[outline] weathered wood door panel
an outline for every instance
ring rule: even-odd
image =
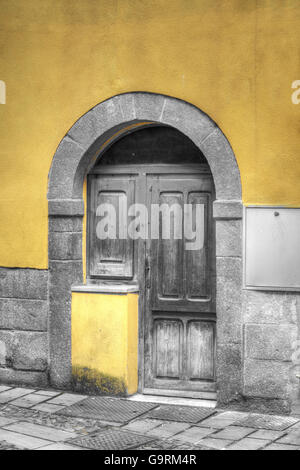
[[[168,391],[173,390],[181,391],[183,395],[188,391],[201,392],[213,392],[215,388],[215,306],[214,275],[214,234],[212,216],[213,184],[210,176],[201,174],[175,175],[166,175],[148,176],[147,183],[151,233],[157,235],[148,242],[147,254],[148,276],[145,304],[144,386],[146,391],[164,390]],[[160,208],[153,211],[153,206]]]
[[[126,279],[132,279],[134,274],[133,253],[134,245],[133,240],[129,239],[126,232],[121,233],[123,227],[128,225],[127,207],[135,202],[135,187],[136,183],[134,177],[129,175],[124,176],[116,175],[104,176],[106,175],[90,175],[90,189],[90,205],[89,228],[88,230],[90,238],[89,247],[89,274],[92,278],[95,277],[111,279],[115,278]]]

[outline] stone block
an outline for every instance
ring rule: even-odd
[[[128,122],[135,119],[134,99],[132,94],[122,94],[114,97],[97,105],[80,118],[72,127],[69,131],[68,134],[72,139],[81,145],[84,150],[87,150],[101,136],[114,127],[124,122]]]
[[[161,119],[163,108],[165,101],[165,97],[149,93],[134,93],[134,102],[136,119],[145,120],[151,120],[159,122]]]
[[[71,297],[70,300],[62,301],[52,301],[50,306],[49,325],[49,337],[50,359],[50,381],[52,386],[59,388],[65,388],[70,386],[71,376]]]
[[[135,114],[135,110],[134,95],[131,93],[124,93],[126,94],[119,95],[114,99],[118,99],[121,106],[122,112],[123,117],[125,122],[131,121],[135,119],[136,115]]]
[[[43,371],[47,369],[48,363],[48,338],[46,333],[30,332],[14,332],[14,345],[13,366],[15,369],[28,370],[34,370]]]
[[[0,329],[22,330],[33,331],[47,331],[47,318],[48,306],[46,301],[42,300],[16,299],[0,299]]]
[[[122,100],[121,96],[116,96],[111,99],[103,102],[95,106],[92,110],[96,120],[96,126],[95,128],[97,136],[100,136],[109,130],[113,128],[123,122],[128,121],[124,117],[123,110],[121,104]]]
[[[217,199],[224,200],[241,200],[241,183],[239,170],[232,148],[220,129],[217,129],[213,132],[201,143],[200,148],[204,154],[210,166],[214,179]]]
[[[295,294],[279,292],[275,293],[271,292],[255,291],[249,290],[243,290],[243,317],[245,323],[270,323],[279,324],[297,323],[297,297]]]
[[[83,267],[81,261],[56,261],[50,260],[49,263],[49,289],[50,303],[53,301],[57,301],[61,302],[70,300],[71,296],[71,285],[81,284],[83,281]]]
[[[49,259],[54,260],[80,260],[82,257],[82,232],[49,232]]]
[[[288,396],[289,388],[289,380],[290,365],[289,363],[266,360],[261,360],[245,359],[244,370],[244,394],[248,397],[273,398],[283,399]]]
[[[27,371],[19,370],[15,370],[11,368],[0,368],[0,382],[13,385],[27,385],[31,387],[39,387],[43,388],[48,386],[48,378],[46,372]]]
[[[5,354],[5,359],[3,354],[0,356],[2,365],[16,369],[25,370],[32,370],[43,371],[47,369],[48,361],[48,342],[47,333],[18,331],[9,332],[5,331],[0,331],[0,339],[1,349]]]
[[[13,349],[13,333],[9,331],[0,331],[0,366],[5,367],[11,367],[12,365]]]
[[[242,201],[234,200],[216,200],[213,204],[213,217],[216,219],[242,219],[243,217],[243,206]]]
[[[217,329],[217,335],[222,343],[240,343],[242,339],[242,298],[241,294],[242,290],[242,260],[239,258],[217,258],[216,268],[217,270],[217,310],[218,314]]]
[[[48,194],[48,199],[72,199],[73,193],[73,185],[75,174],[84,152],[85,151],[82,146],[69,137],[67,135],[61,142],[54,156],[49,175],[49,180],[50,182]]]
[[[204,113],[199,109],[193,106],[186,106],[186,103],[176,99],[168,98],[165,102],[161,120],[165,123],[175,127],[189,137],[198,147],[216,128],[216,124]]]
[[[56,200],[50,199],[48,202],[48,212],[50,217],[62,217],[67,216],[72,217],[82,217],[84,214],[84,203],[83,199],[80,198],[76,199],[64,199]]]
[[[291,361],[292,352],[293,352],[292,346],[297,337],[297,327],[292,325],[274,325],[272,324],[266,325],[249,324],[245,326],[245,357],[252,359],[262,359],[284,361]]]
[[[88,149],[88,148],[97,138],[102,133],[101,128],[97,122],[97,117],[95,113],[94,114],[93,109],[82,116],[73,125],[69,131],[68,134],[74,141],[81,145],[84,149]]]
[[[242,257],[242,220],[216,220],[216,257]]]
[[[239,400],[242,392],[242,349],[241,344],[219,343],[217,349],[217,374],[218,392],[217,396],[219,405],[226,404]]]
[[[47,300],[47,288],[48,272],[45,270],[30,269],[14,268],[0,268],[0,298],[15,298],[32,299]]]
[[[82,232],[82,224],[83,220],[82,217],[70,216],[71,217],[63,216],[53,216],[49,217],[49,232]]]

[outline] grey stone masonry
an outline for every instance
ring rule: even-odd
[[[0,331],[0,365],[10,367],[21,370],[44,371],[47,369],[48,345],[47,333],[18,331]]]
[[[0,301],[0,329],[34,331],[47,331],[47,316],[48,308],[46,300],[26,299],[20,299],[2,298]]]
[[[299,327],[300,315],[298,304],[299,294],[282,292],[270,292],[243,290],[243,321],[244,351],[244,382],[243,393],[246,398],[263,402],[265,407],[268,400],[272,399],[277,401],[277,407],[282,402],[281,409],[287,412],[296,408],[300,400],[300,381],[296,378],[299,371],[299,359],[300,331]]]
[[[83,275],[82,260],[58,261],[49,260],[49,267],[50,271],[49,282],[49,339],[51,364],[50,379],[52,384],[56,386],[65,388],[69,386],[71,378],[71,289],[73,284],[81,284]]]
[[[5,383],[35,385],[45,386],[47,382],[48,356],[48,338],[47,334],[48,308],[48,272],[44,270],[15,268],[0,268],[0,382]]]
[[[11,298],[28,299],[47,300],[47,285],[48,273],[46,270],[11,268],[0,268],[0,298]]]

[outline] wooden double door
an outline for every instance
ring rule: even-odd
[[[207,165],[149,165],[129,166],[104,166],[94,170],[89,177],[89,277],[93,283],[98,279],[113,283],[138,284],[140,293],[139,302],[139,386],[141,392],[151,394],[213,398],[215,390],[215,353],[216,331],[215,300],[215,241],[212,211],[214,191],[212,178]],[[116,236],[99,239],[96,230],[100,221]],[[114,215],[98,209],[101,205],[105,208],[106,203],[115,207]],[[110,224],[118,227],[111,229]]]

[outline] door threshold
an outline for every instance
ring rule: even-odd
[[[148,395],[137,393],[127,398],[127,400],[134,401],[155,403],[162,404],[170,405],[189,406],[198,407],[215,408],[217,404],[215,400],[202,399],[190,398],[185,398],[166,396]]]

